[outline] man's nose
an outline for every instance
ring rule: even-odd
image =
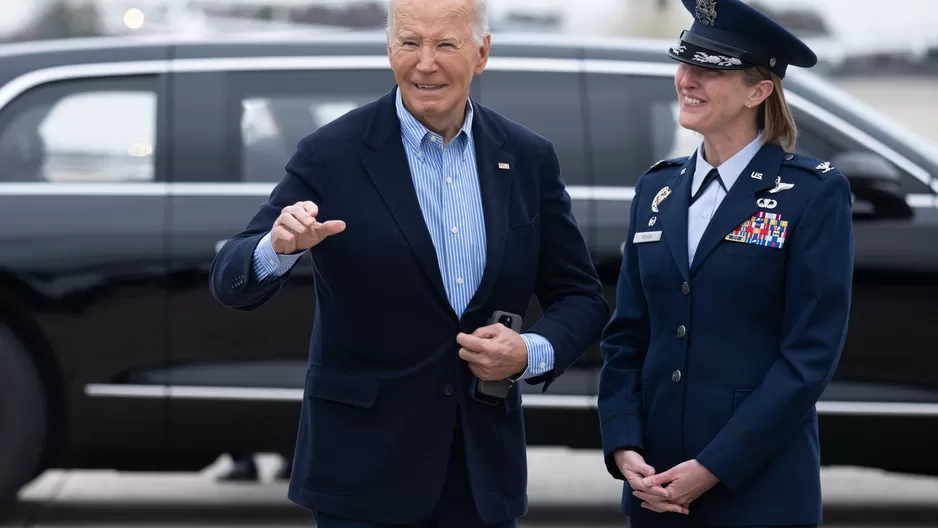
[[[419,57],[417,65],[417,69],[421,71],[431,71],[436,69],[436,64],[435,57],[436,51],[433,45],[420,47]]]

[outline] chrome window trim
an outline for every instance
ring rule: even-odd
[[[87,384],[84,391],[87,397],[102,398],[161,399],[225,401],[301,402],[305,389],[297,388],[243,387],[176,385]],[[938,417],[938,403],[913,402],[835,401],[822,400],[816,403],[816,411],[822,415],[899,416]],[[594,411],[597,407],[597,397],[588,395],[553,395],[524,393],[522,397],[522,405],[526,408],[559,409]]]
[[[354,55],[350,56],[295,56],[240,57],[113,62],[58,66],[37,70],[20,76],[0,87],[0,112],[12,101],[28,90],[49,82],[92,77],[161,74],[176,72],[302,70],[329,69],[390,69],[385,55]],[[49,183],[0,183],[0,195],[106,194],[123,195],[269,195],[268,187],[261,184],[235,182],[212,184],[197,184],[154,182],[142,183]],[[678,64],[621,60],[530,58],[496,57],[489,58],[487,71],[529,71],[670,76],[674,74]],[[927,171],[851,124],[789,90],[785,92],[791,105],[821,118],[837,130],[884,157],[927,185],[938,195],[938,181],[933,181]],[[634,187],[611,187],[569,186],[568,191],[573,199],[630,201],[634,195]],[[916,194],[908,197],[908,203],[914,207],[938,207],[938,196]]]

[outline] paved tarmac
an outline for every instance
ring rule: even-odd
[[[85,527],[90,528],[133,527],[164,528],[211,527],[314,527],[307,512],[287,501],[285,483],[270,482],[279,460],[271,455],[260,459],[263,482],[259,484],[217,484],[213,478],[230,464],[226,457],[199,474],[159,474],[119,473],[107,471],[47,472],[22,492],[20,502],[6,521],[0,521],[0,526],[11,528]],[[619,484],[606,475],[599,451],[577,451],[549,448],[532,448],[529,452],[530,476],[530,513],[521,524],[521,528],[552,527],[626,527],[626,521],[618,515]],[[823,476],[826,516],[825,526],[868,528],[938,528],[938,478],[888,474],[880,471],[851,468],[825,469]]]

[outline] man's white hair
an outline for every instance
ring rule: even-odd
[[[475,42],[480,45],[482,44],[485,34],[489,32],[488,4],[488,0],[466,0],[471,2],[472,15],[473,21],[473,37]],[[389,39],[393,35],[394,11],[398,0],[388,0],[386,26],[386,32]]]

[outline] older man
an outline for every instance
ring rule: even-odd
[[[314,262],[317,304],[289,498],[310,509],[321,527],[434,526],[457,527],[512,526],[526,510],[526,464],[524,431],[517,380],[546,387],[598,340],[609,315],[594,268],[575,221],[551,142],[468,99],[470,82],[485,68],[490,48],[484,0],[398,0],[390,4],[387,53],[398,85],[377,101],[356,109],[304,138],[287,164],[285,176],[242,233],[232,238],[219,253],[212,270],[211,289],[218,300],[228,307],[253,311],[281,288],[297,258],[308,250]],[[496,312],[523,315],[533,294],[543,307],[543,317],[520,335],[516,317],[498,318]]]

